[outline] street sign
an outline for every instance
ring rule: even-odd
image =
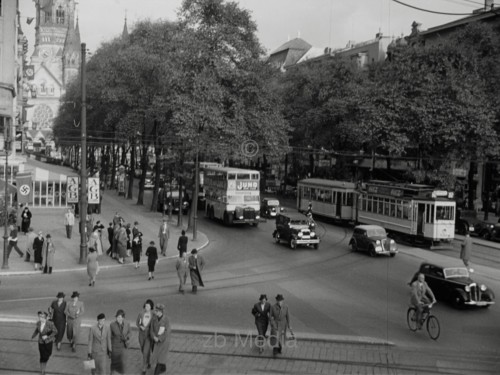
[[[88,203],[91,204],[99,204],[100,200],[100,189],[99,178],[88,178]]]
[[[75,177],[68,177],[67,180],[67,191],[66,195],[67,199],[67,203],[78,203],[79,201],[79,177],[73,176]]]

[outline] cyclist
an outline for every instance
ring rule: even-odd
[[[416,309],[417,328],[420,329],[422,328],[422,316],[426,305],[434,304],[436,301],[435,297],[432,291],[428,285],[425,281],[425,276],[423,273],[419,273],[416,280],[411,283],[411,303]]]

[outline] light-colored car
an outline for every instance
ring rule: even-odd
[[[144,186],[144,189],[153,189],[154,187],[155,182],[154,179],[153,172],[149,171],[147,171],[146,174]]]
[[[354,228],[353,234],[349,242],[352,251],[363,251],[368,252],[370,256],[383,255],[389,255],[393,258],[398,251],[396,242],[388,237],[384,228],[377,225],[359,225]]]

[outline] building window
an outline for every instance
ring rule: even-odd
[[[64,24],[65,18],[64,10],[63,9],[60,5],[56,11],[56,23],[59,24]]]
[[[47,23],[52,23],[52,12],[51,10],[47,10],[46,12],[45,10],[45,18],[44,22]]]

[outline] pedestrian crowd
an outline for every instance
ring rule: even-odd
[[[84,363],[84,367],[90,369],[94,375],[109,374],[126,374],[131,372],[127,369],[127,350],[130,346],[131,334],[131,323],[126,320],[126,315],[124,309],[118,309],[115,315],[115,320],[108,325],[106,323],[106,317],[104,313],[97,314],[97,323],[90,328],[87,343],[87,359]],[[74,291],[71,296],[71,301],[66,301],[64,292],[59,292],[46,311],[37,311],[38,319],[32,339],[38,336],[38,346],[40,358],[40,373],[45,374],[48,361],[52,354],[53,346],[60,352],[65,333],[72,352],[76,352],[76,344],[80,341],[81,319],[85,312],[84,303],[79,300],[80,295],[78,291]],[[148,298],[143,305],[134,323],[138,329],[138,340],[142,356],[142,374],[146,374],[147,370],[153,368],[155,375],[166,373],[167,358],[171,337],[171,329],[169,320],[166,313],[164,304],[156,304]]]

